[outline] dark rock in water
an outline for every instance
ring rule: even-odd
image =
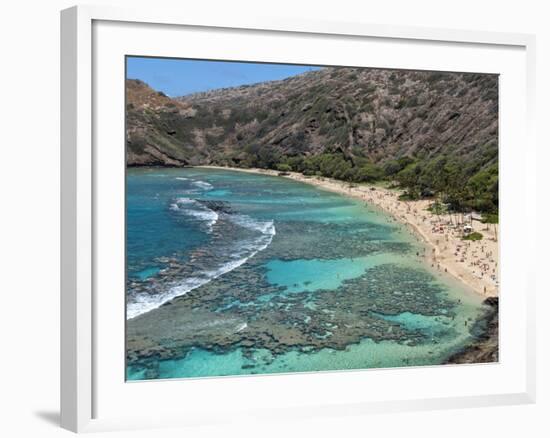
[[[325,349],[340,351],[367,338],[375,342],[389,341],[409,346],[434,344],[434,336],[444,338],[455,336],[453,325],[439,324],[437,332],[410,327],[385,316],[409,312],[429,317],[451,318],[455,316],[455,302],[448,299],[443,287],[429,272],[397,263],[384,263],[370,267],[356,277],[344,280],[334,289],[307,290],[312,283],[311,279],[295,280],[292,293],[286,286],[271,283],[268,278],[268,260],[327,260],[387,254],[408,255],[412,247],[410,243],[392,240],[393,226],[375,223],[328,223],[312,221],[277,220],[277,233],[270,245],[234,269],[214,278],[209,271],[226,263],[228,255],[223,249],[231,250],[233,241],[257,239],[258,232],[236,224],[229,215],[241,212],[226,202],[205,199],[198,200],[204,207],[222,213],[207,243],[186,253],[184,257],[176,256],[162,258],[163,274],[152,277],[150,282],[134,282],[128,285],[132,294],[157,294],[182,285],[182,280],[196,279],[196,283],[188,282],[189,290],[156,309],[127,321],[127,358],[130,365],[154,367],[160,360],[180,358],[195,347],[221,355],[239,348],[246,360],[243,369],[252,368],[259,370],[280,355],[294,351],[315,352]],[[487,326],[480,324],[475,336],[480,338]],[[488,301],[487,311],[497,309],[493,301]],[[282,203],[279,209],[293,212]]]
[[[128,322],[128,355],[130,362],[177,356],[192,347],[199,347],[222,354],[241,346],[245,359],[254,360],[253,351],[259,349],[267,351],[271,357],[295,350],[317,351],[326,348],[341,350],[367,337],[375,341],[392,341],[415,346],[431,341],[430,335],[419,330],[409,329],[372,312],[376,309],[385,315],[394,315],[407,311],[432,316],[441,315],[444,308],[447,316],[453,314],[452,305],[441,293],[441,288],[426,272],[391,264],[386,264],[371,268],[362,276],[344,281],[338,289],[285,293],[285,289],[268,283],[265,278],[266,270],[254,264],[261,263],[262,256],[214,280],[171,301],[172,305],[164,306]],[[394,291],[408,291],[395,301]],[[176,270],[173,275],[180,276],[182,271]]]
[[[216,212],[219,212],[227,214],[233,214],[234,212],[231,207],[229,203],[225,201],[221,201],[203,200],[197,199],[197,203],[198,202],[202,205]]]
[[[483,302],[489,307],[483,316],[477,320],[472,329],[472,334],[477,338],[472,344],[449,357],[444,363],[449,364],[478,363],[491,363],[499,361],[499,352],[498,348],[499,326],[498,297],[489,297]]]

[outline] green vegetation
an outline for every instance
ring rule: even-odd
[[[498,234],[498,226],[499,220],[498,213],[484,213],[482,217],[482,223],[483,223],[487,224],[487,228],[491,223],[493,225],[493,229],[495,234],[495,239],[499,238],[498,237],[497,232]]]
[[[292,170],[291,166],[285,163],[281,163],[277,165],[277,170],[281,172],[288,172],[292,171]]]
[[[309,157],[302,157],[298,156],[286,157],[275,152],[273,148],[262,146],[250,146],[245,149],[247,157],[240,162],[241,167],[255,167],[271,169],[282,171],[293,171],[301,173],[311,176],[320,176],[332,178],[352,183],[371,182],[380,180],[384,177],[384,173],[382,169],[364,158],[355,158],[353,161],[345,157],[343,153],[326,153]]]
[[[430,159],[414,159],[407,162],[403,160],[400,167],[397,162],[389,162],[385,164],[386,174],[394,177],[405,191],[406,199],[417,199],[429,197],[433,197],[440,203],[445,204],[449,210],[460,213],[473,210],[482,212],[492,217],[498,213],[498,164],[491,158],[473,162],[447,154],[442,154]]]
[[[498,224],[499,221],[498,214],[484,214],[482,218],[482,223],[489,224]]]
[[[481,240],[483,239],[483,235],[481,233],[477,232],[473,232],[471,233],[466,235],[462,238],[463,240],[476,241]]]
[[[181,165],[210,164],[248,168],[264,168],[284,172],[298,172],[308,176],[333,178],[352,184],[375,184],[402,191],[401,200],[431,199],[434,214],[448,215],[450,222],[459,223],[463,214],[472,211],[481,212],[488,228],[498,222],[498,79],[495,75],[435,72],[389,71],[347,68],[327,69],[272,83],[224,89],[171,100],[138,81],[128,81],[127,117],[129,165],[162,164],[174,165],[176,159]]]
[[[244,148],[246,158],[240,161],[239,166],[264,168],[287,172],[294,171],[309,176],[319,176],[332,178],[352,183],[361,183],[384,182],[388,184],[397,183],[397,188],[404,190],[400,200],[413,200],[432,198],[434,202],[431,207],[433,212],[437,214],[453,213],[458,214],[474,210],[484,213],[484,222],[490,224],[498,223],[498,166],[492,153],[487,153],[476,162],[469,161],[449,154],[441,154],[432,158],[412,157],[406,156],[386,161],[379,165],[364,157],[347,154],[340,150],[307,157],[297,156],[285,156],[272,147],[255,145]]]

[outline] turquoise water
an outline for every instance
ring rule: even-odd
[[[289,261],[273,260],[267,263],[267,279],[270,283],[284,286],[287,292],[293,292],[312,291],[320,289],[336,289],[342,285],[343,281],[349,279],[357,277],[363,274],[365,270],[374,265],[374,257],[363,257],[355,259],[346,258],[331,260],[321,260],[317,259],[309,260],[295,260]]]
[[[424,249],[421,243],[403,227],[381,212],[359,201],[283,178],[221,170],[190,168],[186,169],[129,169],[127,176],[127,378],[131,380],[350,369],[438,364],[473,340],[470,329],[483,312],[481,299],[456,282],[430,270],[419,256]]]

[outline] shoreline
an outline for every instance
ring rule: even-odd
[[[446,215],[437,215],[427,210],[431,200],[399,201],[399,192],[371,185],[359,185],[351,186],[345,182],[323,177],[308,177],[295,172],[284,172],[283,176],[278,171],[267,169],[251,169],[216,166],[195,166],[200,168],[236,171],[247,173],[284,177],[359,200],[378,207],[398,222],[409,228],[411,232],[425,242],[431,251],[427,251],[424,256],[426,263],[442,274],[447,274],[484,298],[498,297],[498,243],[495,238],[494,231],[477,221],[472,221],[472,230],[482,233],[484,237],[481,241],[470,241],[462,240],[460,230],[450,224],[455,219]]]

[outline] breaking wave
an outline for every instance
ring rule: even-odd
[[[219,214],[204,205],[193,199],[187,198],[178,198],[169,206],[170,210],[180,212],[185,215],[192,217],[205,224],[207,228],[207,232],[211,233],[214,225],[218,222]]]
[[[187,198],[179,198],[171,204],[170,209],[196,218],[207,223],[210,232],[221,216],[229,222],[245,229],[250,236],[228,244],[213,242],[212,251],[216,254],[207,260],[212,268],[193,271],[192,275],[164,286],[160,285],[163,290],[159,291],[150,289],[129,294],[129,301],[127,305],[127,320],[159,307],[163,304],[177,297],[185,294],[237,268],[245,263],[259,252],[267,248],[276,234],[276,230],[273,221],[260,221],[246,215],[218,213],[212,210],[195,200]],[[204,266],[205,259],[201,259],[197,266]]]
[[[210,183],[202,181],[192,181],[192,183],[190,184],[194,185],[194,186],[204,190],[211,190],[213,187]]]

